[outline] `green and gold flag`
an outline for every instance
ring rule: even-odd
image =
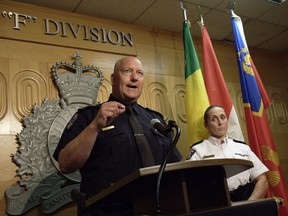
[[[190,145],[196,142],[208,137],[208,132],[204,125],[204,117],[203,117],[205,110],[209,107],[209,102],[205,86],[203,77],[198,59],[193,42],[190,31],[190,26],[188,20],[185,20],[183,26],[183,35],[185,66],[185,101],[187,120],[187,125],[188,141]]]

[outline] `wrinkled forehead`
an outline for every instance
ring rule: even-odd
[[[208,114],[210,117],[216,115],[217,116],[221,115],[225,115],[226,116],[224,109],[220,107],[214,107],[213,109],[209,110]]]
[[[140,60],[134,57],[125,57],[127,58],[123,58],[118,61],[115,65],[115,69],[118,70],[126,69],[141,70],[143,71],[143,66]]]

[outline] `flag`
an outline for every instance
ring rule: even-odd
[[[204,24],[201,22],[202,34],[203,51],[204,71],[204,79],[207,92],[209,100],[211,105],[217,105],[223,107],[227,116],[228,120],[228,135],[236,139],[244,141],[243,135],[234,106],[221,71],[216,55],[214,51],[213,46],[208,33]]]
[[[269,171],[266,175],[269,183],[269,189],[268,194],[271,196],[283,201],[283,205],[279,205],[279,212],[281,216],[288,216],[287,197],[287,193],[282,172],[280,167],[279,160],[266,114],[265,108],[270,104],[270,100],[259,77],[258,73],[249,53],[248,46],[247,46],[242,23],[241,19],[231,10],[231,18],[238,64],[239,72],[244,108],[249,141],[251,148],[264,164],[268,167]]]
[[[208,96],[206,90],[204,82],[202,73],[198,59],[190,32],[189,28],[190,28],[188,20],[185,19],[183,26],[183,39],[184,47],[185,69],[185,103],[187,119],[188,140],[190,144],[192,144],[208,137],[208,132],[204,125],[204,111],[208,108],[209,104]]]

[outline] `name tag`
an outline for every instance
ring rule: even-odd
[[[215,155],[204,155],[203,158],[204,159],[215,157]]]

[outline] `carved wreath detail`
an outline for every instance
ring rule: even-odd
[[[55,118],[62,110],[59,104],[59,100],[57,99],[51,101],[46,98],[42,103],[41,106],[35,105],[30,115],[23,118],[23,128],[21,132],[16,137],[19,146],[17,151],[12,157],[12,161],[20,167],[17,171],[17,175],[20,179],[18,184],[26,189],[30,187],[34,187],[40,183],[44,183],[45,178],[58,171],[57,170],[51,161],[51,160],[47,146],[47,138],[49,130],[51,124]]]

